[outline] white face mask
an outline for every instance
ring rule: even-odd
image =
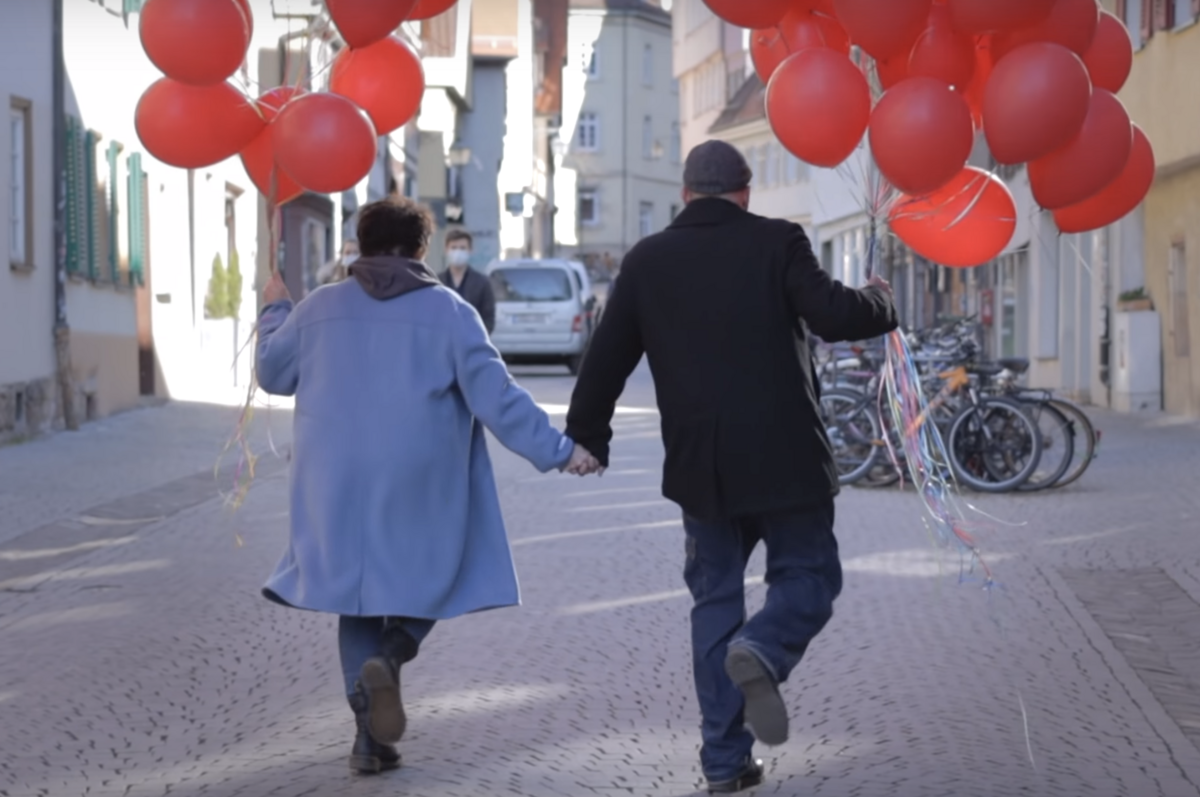
[[[342,261],[344,266],[350,266],[359,259],[360,255],[356,253],[354,254],[348,254],[343,257]]]
[[[462,249],[452,249],[447,252],[447,263],[451,266],[462,267],[468,265],[471,255],[470,251]]]

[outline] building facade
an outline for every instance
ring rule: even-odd
[[[566,61],[562,81],[562,116],[554,162],[556,203],[555,236],[561,254],[577,257],[602,270],[611,270],[639,239],[664,229],[680,210],[682,151],[677,83],[672,78],[672,18],[662,7],[638,0],[571,0],[567,25]]]
[[[1145,351],[1145,356],[1161,353],[1163,409],[1171,413],[1200,417],[1200,368],[1192,357],[1200,352],[1200,105],[1196,101],[1195,75],[1200,74],[1200,0],[1105,0],[1104,6],[1124,19],[1133,37],[1136,50],[1132,74],[1119,95],[1135,121],[1143,127],[1154,146],[1158,168],[1154,184],[1139,213],[1133,219],[1138,228],[1131,231],[1132,244],[1143,252],[1144,269],[1123,276],[1119,291],[1143,289],[1153,303],[1153,319],[1146,319],[1158,327],[1161,352]]]

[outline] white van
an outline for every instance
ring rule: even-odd
[[[552,259],[518,259],[492,262],[486,270],[496,296],[496,322],[491,341],[508,362],[516,364],[565,364],[572,374],[577,374],[592,334],[595,299],[585,269],[572,261]]]

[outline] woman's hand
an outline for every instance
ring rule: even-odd
[[[278,302],[291,300],[290,294],[281,274],[278,270],[275,270],[263,291],[263,299],[265,304],[272,304]]]
[[[584,476],[594,473],[602,474],[605,469],[591,453],[577,443],[573,449],[571,457],[564,471],[573,475]]]

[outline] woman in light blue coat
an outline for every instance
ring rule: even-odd
[[[257,379],[266,393],[295,396],[294,445],[290,477],[290,543],[263,591],[269,599],[291,607],[339,614],[339,648],[347,693],[359,727],[349,763],[355,772],[372,773],[400,765],[394,745],[404,733],[406,720],[400,696],[399,667],[412,658],[436,621],[519,603],[518,586],[483,429],[542,471],[592,472],[599,464],[556,429],[530,395],[514,383],[475,310],[440,282],[421,261],[433,228],[428,212],[406,199],[376,202],[361,209],[357,230],[361,256],[350,268],[350,279],[320,289],[294,307],[278,274],[267,287],[258,329]]]

